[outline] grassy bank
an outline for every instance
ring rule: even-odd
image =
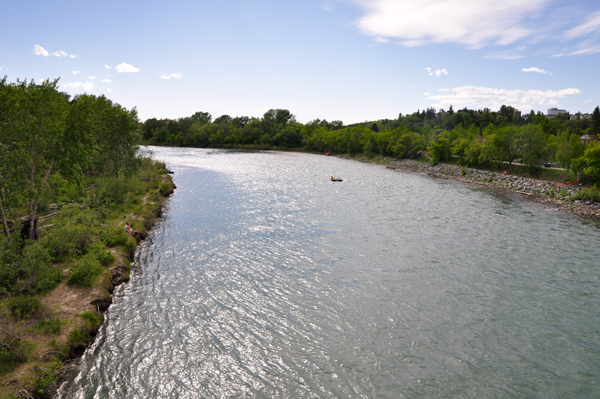
[[[31,397],[42,398],[51,397],[58,378],[68,367],[71,360],[82,354],[103,321],[103,313],[112,301],[112,293],[116,286],[129,280],[133,252],[138,242],[143,239],[161,211],[164,198],[173,192],[174,185],[163,164],[145,158],[133,176],[114,178],[99,176],[86,178],[78,187],[56,175],[51,177],[50,189],[42,200],[37,225],[37,240],[24,240],[24,221],[17,219],[9,220],[13,232],[11,240],[0,234],[0,398]],[[126,221],[131,222],[134,234],[130,235],[123,229]]]

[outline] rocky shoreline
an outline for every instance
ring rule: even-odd
[[[462,182],[500,189],[510,192],[525,195],[531,197],[537,202],[551,205],[571,213],[589,217],[600,217],[600,203],[595,203],[569,199],[583,187],[578,186],[560,185],[556,183],[494,172],[486,171],[453,165],[441,164],[433,166],[429,163],[411,160],[397,160],[385,158],[384,163],[388,169],[399,169],[425,173],[431,176],[457,180]],[[360,159],[368,162],[368,159]]]

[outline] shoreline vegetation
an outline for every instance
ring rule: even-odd
[[[400,160],[426,160],[434,167],[438,164],[456,164],[466,170],[481,170],[493,172],[506,172],[511,175],[516,171],[520,177],[555,180],[546,167],[559,167],[565,170],[558,183],[581,184],[582,190],[577,191],[575,200],[600,202],[600,193],[597,187],[600,183],[600,107],[596,107],[591,115],[559,115],[551,119],[538,111],[523,116],[512,107],[503,105],[499,111],[462,109],[455,112],[451,106],[449,110],[430,108],[407,115],[399,114],[397,119],[385,119],[354,124],[345,126],[342,122],[316,119],[305,124],[299,123],[288,109],[271,109],[260,118],[223,115],[213,120],[209,113],[199,111],[192,116],[173,120],[153,118],[146,120],[141,128],[142,143],[149,145],[164,145],[186,147],[262,150],[301,151],[316,153],[346,154],[352,157],[372,158],[376,157]]]
[[[81,95],[73,98],[57,89],[57,81],[8,83],[5,76],[0,82],[0,371],[0,398],[51,398],[56,391],[60,378],[93,340],[103,321],[103,314],[110,305],[114,288],[130,279],[134,250],[160,215],[164,200],[176,189],[164,165],[140,154],[138,143],[140,123],[135,109],[128,110],[103,96]],[[133,230],[129,235],[124,226],[129,221]]]

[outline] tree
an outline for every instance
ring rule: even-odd
[[[600,133],[600,109],[598,105],[594,110],[592,114],[592,130],[593,134],[597,137]]]
[[[545,157],[547,148],[546,143],[546,136],[539,125],[533,125],[526,125],[519,128],[515,142],[515,146],[518,152],[522,155],[523,163],[529,167],[532,170],[539,166],[540,161]]]
[[[583,156],[573,160],[573,167],[575,170],[582,171],[593,180],[596,182],[600,182],[600,144],[596,142],[591,142],[587,147],[584,152]]]

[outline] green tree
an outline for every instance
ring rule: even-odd
[[[597,138],[600,133],[600,109],[598,105],[594,110],[592,114],[592,131],[593,133]]]

